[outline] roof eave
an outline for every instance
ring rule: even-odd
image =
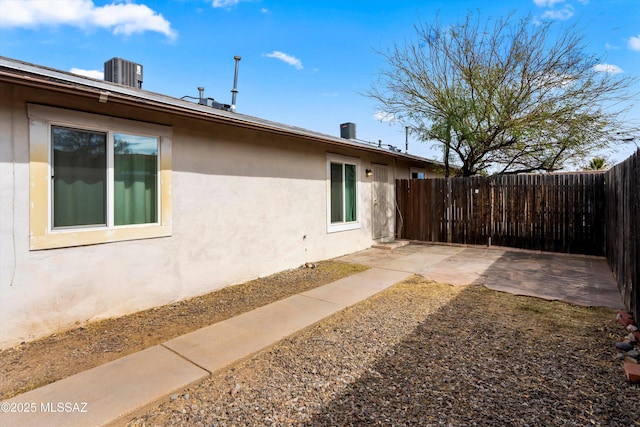
[[[371,146],[345,139],[290,126],[233,112],[229,112],[155,93],[100,80],[90,78],[0,57],[0,80],[22,85],[92,98],[99,102],[111,102],[126,105],[193,118],[286,136],[337,146],[357,149],[411,161],[439,165],[439,162],[406,153],[390,151],[376,146]]]

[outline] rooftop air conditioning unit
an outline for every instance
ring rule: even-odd
[[[349,123],[344,123],[340,125],[340,132],[341,138],[348,139],[356,139],[356,126],[354,123],[348,122]]]
[[[104,79],[107,81],[141,89],[142,88],[143,76],[143,66],[139,64],[119,58],[112,58],[104,63]]]

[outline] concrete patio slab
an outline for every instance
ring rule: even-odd
[[[476,284],[483,276],[488,269],[499,259],[503,256],[504,251],[498,250],[490,250],[481,248],[470,250],[465,248],[444,259],[436,265],[432,265],[431,268],[424,272],[424,276],[437,282],[464,285]]]
[[[370,267],[377,267],[386,261],[392,261],[414,253],[418,252],[417,245],[411,245],[398,248],[394,250],[389,250],[376,248],[372,248],[354,253],[338,258],[346,261],[363,265]]]
[[[420,252],[409,255],[390,261],[381,263],[378,267],[382,269],[387,269],[406,272],[411,272],[417,274],[427,274],[432,270],[433,266],[454,255],[463,250],[462,248],[441,248],[444,250],[428,250],[426,247],[425,250]]]
[[[385,251],[378,249],[370,249],[338,258],[347,262],[357,262],[373,267],[421,275],[430,280],[457,285],[484,285],[494,290],[588,306],[597,306],[613,308],[623,308],[622,299],[615,280],[604,258],[600,257],[537,252],[506,248],[469,247],[459,245],[413,244],[393,251]]]
[[[574,304],[586,306],[598,306],[612,308],[623,308],[622,299],[616,283],[604,258],[558,254],[548,254],[505,251],[503,255],[497,259],[476,283],[484,285],[491,289],[521,295],[532,296],[550,300],[558,300]]]
[[[121,417],[140,409],[172,393],[206,377],[209,373],[162,346],[155,346],[20,395],[2,402],[3,412],[0,416],[0,424],[15,427],[22,426],[99,426],[113,422]],[[4,410],[5,407],[11,408],[13,404],[21,413],[12,413]],[[29,412],[23,412],[26,404],[30,405]]]

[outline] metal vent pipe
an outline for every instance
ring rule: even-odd
[[[206,105],[207,103],[204,97],[204,87],[201,86],[197,88],[199,93],[199,103],[203,105]]]
[[[235,111],[236,109],[236,97],[238,92],[237,85],[238,76],[239,62],[242,58],[239,56],[234,56],[235,64],[234,81],[233,85],[233,89],[231,90],[232,96],[231,107],[231,111]]]

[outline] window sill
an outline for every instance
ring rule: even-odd
[[[358,222],[352,222],[348,223],[330,224],[329,224],[327,228],[327,232],[330,233],[345,231],[357,229],[361,228],[361,224]]]
[[[165,237],[169,237],[172,233],[171,226],[163,225],[140,226],[124,227],[115,229],[73,230],[54,231],[41,235],[36,235],[32,234],[30,237],[30,249],[35,250],[50,249],[90,245],[123,241]]]

